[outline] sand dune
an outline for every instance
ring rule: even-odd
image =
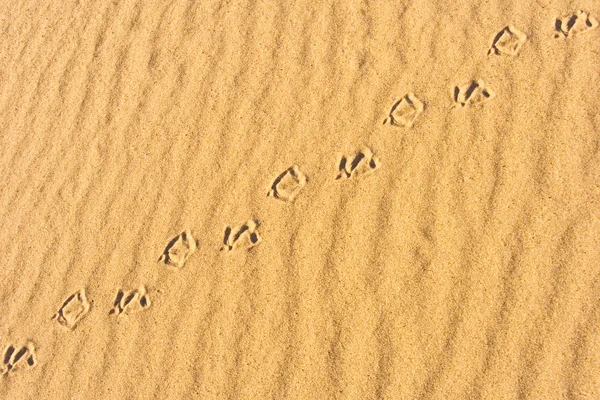
[[[0,10],[0,222],[5,261],[0,273],[0,399],[600,399],[600,102],[599,3],[592,1],[442,1],[356,2],[68,0],[56,1],[1,2]]]

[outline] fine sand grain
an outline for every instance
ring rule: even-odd
[[[199,399],[391,399],[442,400],[451,399],[600,399],[600,3],[596,0],[403,1],[143,0],[2,0],[0,9],[0,244],[4,256],[0,279],[0,400]]]

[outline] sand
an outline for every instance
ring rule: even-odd
[[[156,1],[122,0],[2,1],[0,7],[0,247],[4,253],[0,277],[0,399],[600,399],[600,28],[600,3],[594,0],[476,1]]]

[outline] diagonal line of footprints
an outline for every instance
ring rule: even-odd
[[[369,148],[365,147],[351,156],[339,155],[336,180],[348,179],[371,172],[379,168],[381,163]],[[308,177],[295,165],[283,172],[274,180],[267,195],[285,202],[293,202],[308,182]],[[186,230],[173,238],[168,242],[158,261],[177,269],[182,268],[187,260],[198,248],[199,242],[194,239],[190,231]],[[226,226],[221,251],[228,252],[237,249],[250,249],[260,243],[259,223],[253,219],[237,226]],[[4,351],[0,368],[0,375],[7,375],[20,369],[30,369],[37,365],[35,345],[32,341],[27,341],[21,345],[9,344]],[[51,318],[72,331],[89,312],[91,308],[84,289],[79,289],[65,300],[59,310]],[[426,106],[412,93],[408,93],[392,105],[390,112],[384,122],[396,127],[411,128]],[[146,287],[142,286],[128,290],[118,289],[110,315],[126,315],[150,308],[151,302]],[[598,27],[598,20],[582,10],[578,11],[555,20],[555,38],[568,38],[588,32]],[[512,25],[508,25],[495,35],[487,55],[508,56],[517,56],[527,40],[527,36]],[[486,102],[494,98],[496,94],[481,80],[476,80],[455,87],[453,95],[454,107],[472,106]]]

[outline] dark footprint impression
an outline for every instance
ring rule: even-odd
[[[138,289],[128,290],[119,289],[114,302],[113,307],[109,312],[110,315],[118,315],[135,313],[141,311],[148,309],[150,307],[151,303],[144,285],[141,285]]]
[[[335,179],[337,180],[342,179],[347,179],[373,172],[380,167],[381,164],[379,160],[369,148],[365,147],[364,149],[358,152],[353,157],[348,157],[344,155],[338,155],[338,173]]]
[[[0,374],[5,375],[20,370],[26,370],[35,367],[37,363],[35,352],[35,347],[32,342],[28,342],[23,346],[17,346],[13,344],[8,345],[4,352],[2,365],[0,368]]]
[[[454,90],[454,106],[464,107],[468,105],[477,105],[489,101],[495,97],[495,93],[486,87],[482,79],[477,81],[473,81],[467,84],[460,86],[456,86]]]
[[[555,21],[556,38],[565,38],[570,37],[584,33],[586,33],[597,28],[599,24],[598,20],[585,11],[579,10],[574,13],[557,19]]]
[[[254,220],[250,220],[244,224],[235,227],[227,226],[225,229],[223,241],[224,245],[220,250],[228,252],[237,249],[245,249],[247,250],[257,245],[262,241],[258,231],[258,222]]]

